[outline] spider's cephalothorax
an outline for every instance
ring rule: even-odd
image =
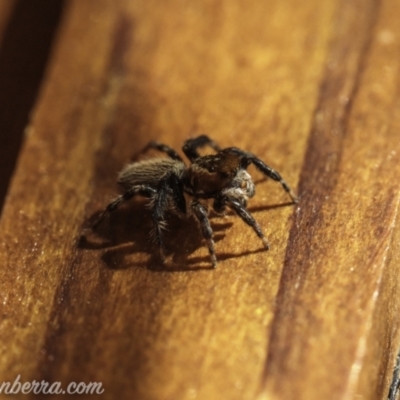
[[[259,225],[246,208],[247,200],[255,195],[255,185],[246,169],[251,163],[265,175],[280,183],[291,198],[293,202],[297,202],[297,198],[279,174],[251,153],[246,152],[234,147],[222,149],[204,134],[196,138],[187,140],[184,144],[183,151],[192,164],[187,167],[177,152],[168,146],[155,142],[150,142],[144,150],[156,149],[167,154],[170,158],[157,158],[133,163],[126,166],[119,175],[118,183],[125,192],[111,202],[100,215],[94,226],[98,225],[108,213],[114,211],[121,204],[137,194],[149,198],[154,226],[154,232],[157,244],[160,250],[160,257],[164,260],[162,229],[165,224],[164,217],[166,210],[173,210],[181,214],[188,215],[193,214],[199,222],[202,233],[207,243],[213,267],[216,267],[217,262],[214,248],[213,233],[209,220],[207,202],[213,198],[212,208],[218,213],[224,213],[227,206],[231,209],[247,223],[263,241],[264,245],[268,250],[269,246]],[[202,156],[198,153],[198,149],[207,145],[214,149],[217,154]]]

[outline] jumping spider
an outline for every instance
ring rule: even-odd
[[[182,150],[192,165],[186,166],[183,160],[175,150],[166,145],[152,141],[142,150],[154,149],[166,153],[169,158],[157,158],[132,163],[126,166],[119,174],[118,183],[125,192],[111,202],[99,216],[93,227],[98,226],[107,214],[117,209],[123,202],[127,201],[137,194],[150,199],[149,205],[151,209],[154,226],[154,236],[160,252],[161,260],[165,260],[162,231],[165,225],[164,215],[167,210],[173,210],[179,214],[187,216],[193,214],[199,222],[203,236],[206,240],[213,268],[217,266],[217,261],[214,248],[213,233],[209,220],[207,202],[213,198],[212,208],[219,214],[223,214],[227,207],[231,208],[243,221],[251,227],[262,241],[265,247],[269,250],[269,245],[259,225],[246,208],[247,200],[255,195],[255,185],[246,169],[251,164],[268,177],[279,182],[292,199],[293,203],[297,203],[297,198],[279,174],[251,153],[232,147],[222,149],[205,134],[185,141]],[[200,156],[198,149],[208,145],[217,153],[212,155]]]

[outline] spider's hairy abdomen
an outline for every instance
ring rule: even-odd
[[[157,158],[137,162],[126,165],[124,169],[120,173],[118,177],[118,183],[123,189],[127,190],[136,185],[148,185],[154,188],[156,188],[161,180],[167,173],[174,172],[177,176],[181,176],[183,174],[185,167],[184,163],[179,161],[167,158]]]

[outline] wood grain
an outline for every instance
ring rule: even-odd
[[[0,223],[0,381],[13,381],[19,373],[23,381],[102,382],[105,391],[101,398],[146,399],[386,399],[399,341],[399,199],[399,37],[397,25],[400,7],[395,0],[304,1],[300,6],[296,0],[250,3],[241,0],[216,2],[93,0],[69,0],[66,5],[44,81],[32,115]],[[257,194],[248,206],[271,242],[271,251],[264,251],[258,237],[236,217],[212,218],[219,266],[212,271],[207,251],[194,220],[170,217],[166,235],[167,265],[161,266],[148,235],[152,221],[142,201],[132,201],[82,241],[81,232],[116,193],[116,173],[152,138],[179,149],[185,139],[206,132],[224,147],[233,145],[254,152],[279,171],[300,196],[300,205],[293,207],[278,184],[265,180],[253,169],[249,169],[257,182]]]
[[[7,23],[9,19],[9,17],[12,12],[13,8],[15,5],[15,0],[11,0],[9,1],[0,3],[0,42],[1,44],[1,39],[3,39],[4,30],[6,29]]]

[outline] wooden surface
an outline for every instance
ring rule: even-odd
[[[93,0],[67,1],[40,92],[33,111],[0,222],[0,381],[13,381],[19,373],[22,381],[103,382],[105,399],[307,399],[386,399],[399,343],[399,301],[400,235],[399,198],[400,124],[399,69],[400,65],[399,2],[386,0],[298,1],[247,2],[240,0],[218,2]],[[258,237],[236,217],[212,218],[219,266],[212,271],[207,250],[194,220],[171,219],[166,237],[167,265],[161,266],[147,234],[152,224],[143,202],[137,201],[120,210],[95,233],[80,241],[84,226],[116,195],[116,173],[152,138],[179,149],[184,139],[206,132],[223,146],[235,146],[254,152],[282,174],[301,197],[298,206],[289,205],[282,189],[250,168],[257,184],[257,195],[248,205],[271,243],[271,251],[264,251]]]
[[[0,132],[1,136],[0,157],[0,209],[2,207],[23,138],[24,130],[29,120],[31,111],[35,103],[42,81],[49,55],[49,51],[62,10],[61,0],[46,1],[40,0],[0,0]]]
[[[5,28],[12,12],[15,3],[16,2],[12,0],[7,2],[4,1],[0,3],[0,39],[4,38],[3,37]]]

